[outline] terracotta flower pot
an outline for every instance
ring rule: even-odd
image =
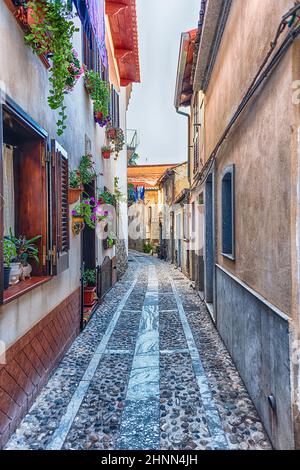
[[[29,7],[28,6],[27,13],[27,22],[29,26],[32,26],[36,24],[40,24],[43,22],[45,14],[44,13],[41,8],[38,8],[37,13],[35,12],[33,8]],[[38,20],[36,20],[36,16],[38,16]]]
[[[102,155],[104,159],[109,159],[111,155],[111,152],[109,151],[102,151]]]
[[[76,203],[78,200],[83,190],[83,188],[81,187],[79,188],[69,188],[68,194],[69,202],[70,205]]]
[[[84,305],[87,306],[91,306],[95,303],[96,297],[96,287],[85,287],[84,290]]]

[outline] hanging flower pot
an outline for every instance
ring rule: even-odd
[[[110,147],[106,146],[103,146],[102,149],[102,155],[104,159],[109,159],[111,155],[111,151],[112,151]]]
[[[83,187],[80,187],[76,188],[69,188],[68,192],[68,196],[69,202],[70,205],[76,203],[80,197],[83,191]]]
[[[103,117],[103,113],[101,112],[97,112],[95,113],[94,114],[94,119],[96,123],[100,125],[100,127],[105,127],[110,121],[110,115],[106,115],[108,116],[105,118]]]

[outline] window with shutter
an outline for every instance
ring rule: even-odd
[[[67,153],[55,140],[51,140],[51,199],[50,203],[51,225],[51,237],[52,253],[51,274],[57,274],[69,268],[69,247],[70,243],[69,232],[69,214],[68,191],[68,158]]]
[[[47,259],[48,239],[48,163],[46,158],[46,151],[47,133],[16,104],[7,95],[0,107],[0,192],[1,196],[0,207],[0,225],[1,241],[0,270],[3,269],[3,236],[8,237],[12,236],[19,240],[25,238],[29,240],[34,239],[34,244],[37,249],[37,259],[24,256],[21,249],[18,253],[19,259],[26,267],[28,262],[32,269],[29,279],[7,279],[4,292],[3,277],[1,272],[0,291],[0,302],[8,303],[34,287],[50,279]]]
[[[110,106],[111,118],[112,126],[114,127],[118,127],[120,126],[120,122],[119,113],[120,113],[119,108],[119,95],[116,91],[112,84],[111,89],[111,95]]]

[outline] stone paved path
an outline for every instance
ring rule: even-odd
[[[111,290],[83,333],[77,338],[59,366],[54,372],[29,412],[7,445],[6,449],[147,449],[201,450],[208,449],[271,449],[270,445],[252,402],[218,334],[204,305],[183,275],[173,267],[152,257],[131,254],[128,272],[119,283]]]

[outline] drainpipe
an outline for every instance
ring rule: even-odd
[[[179,108],[176,108],[176,112],[179,114],[188,118],[188,179],[189,185],[191,185],[190,170],[190,153],[191,145],[190,130],[191,116],[187,113],[180,111]]]
[[[190,165],[190,157],[191,143],[191,139],[190,134],[191,136],[190,128],[191,122],[191,118],[190,114],[180,111],[179,108],[176,107],[176,112],[179,114],[188,118],[188,182],[190,187],[191,185]],[[190,261],[189,256],[190,258],[190,251],[191,250],[187,249],[187,258],[189,259],[189,263],[190,265]],[[190,227],[188,223],[188,234],[187,234],[189,241],[190,239]]]

